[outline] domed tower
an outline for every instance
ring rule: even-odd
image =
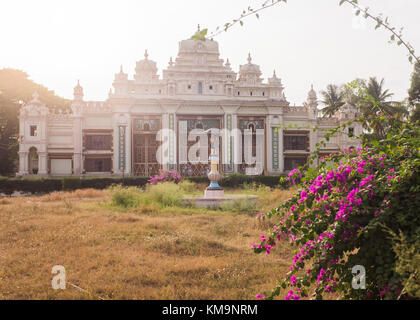
[[[317,95],[314,89],[313,90],[313,85],[311,85],[311,89],[308,93],[307,101],[306,106],[307,104],[308,114],[310,119],[316,119],[317,117],[317,108],[318,104]]]
[[[84,97],[83,89],[80,85],[79,80],[78,80],[77,84],[74,88],[74,101],[83,101],[83,95]]]
[[[282,84],[281,79],[277,77],[275,70],[274,70],[271,78],[268,78],[268,86],[270,89],[269,97],[273,99],[279,100],[286,101],[286,99],[283,90],[284,90],[284,86]]]
[[[349,120],[354,119],[358,116],[358,109],[353,105],[351,105],[347,100],[346,103],[340,107],[340,108],[336,114],[336,117],[341,121],[345,121]]]
[[[144,57],[144,59],[137,62],[136,65],[134,78],[137,83],[155,83],[158,81],[159,77],[157,74],[157,69],[156,62],[153,61],[148,59],[148,54],[147,50],[145,50]]]
[[[353,122],[349,124],[346,128],[346,132],[343,132],[340,137],[340,146],[343,148],[359,147],[361,144],[359,139],[357,139],[362,133],[363,129],[361,123],[353,121]],[[346,101],[344,105],[340,107],[339,111],[334,115],[339,119],[340,125],[355,119],[359,116],[359,112],[358,108]]]
[[[73,101],[71,106],[73,114],[77,116],[81,114],[84,103],[83,100],[84,95],[82,85],[81,87],[80,83],[78,79],[77,84],[74,88],[74,96]]]
[[[236,78],[236,73],[230,67],[230,63],[224,64],[224,60],[220,58],[219,47],[218,42],[204,38],[197,40],[190,39],[179,41],[179,48],[178,53],[174,60],[171,59],[168,68],[162,71],[162,79],[167,83],[167,88],[168,94],[183,95],[193,96],[194,95],[206,95],[219,96],[232,94],[232,83]],[[200,32],[199,28],[196,33]]]
[[[257,65],[252,63],[252,59],[250,53],[249,53],[247,58],[248,62],[247,64],[241,65],[240,64],[239,77],[238,81],[242,86],[242,84],[253,85],[258,85],[262,83],[262,79],[260,77],[262,73],[261,74],[260,67]]]
[[[45,104],[39,100],[39,95],[35,92],[32,97],[34,98],[26,104],[22,105],[20,112],[19,119],[19,175],[34,174],[43,175],[47,174],[47,137],[48,133],[47,128],[47,119],[49,111]]]
[[[113,84],[115,95],[118,95],[116,96],[127,94],[129,91],[129,85],[128,76],[127,74],[123,72],[123,68],[121,64],[120,68],[120,72],[116,74],[114,80]]]

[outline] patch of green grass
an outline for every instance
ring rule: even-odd
[[[120,185],[116,185],[109,188],[111,195],[111,204],[118,207],[129,208],[135,207],[139,205],[141,201],[141,195],[142,191],[136,187],[124,187]]]
[[[241,214],[255,215],[257,213],[258,201],[254,199],[250,199],[247,198],[243,199],[238,199],[230,201],[225,202],[221,204],[220,204],[219,208],[224,211],[229,211],[234,213]]]
[[[145,190],[135,187],[124,187],[120,185],[113,186],[109,188],[111,195],[111,206],[117,207],[125,209],[131,208],[146,207],[157,203],[161,208],[170,207],[180,207],[185,193],[180,186],[172,182],[165,182],[154,185],[148,185]]]
[[[146,202],[151,201],[159,204],[163,207],[180,206],[182,202],[185,193],[182,188],[178,185],[172,182],[162,182],[164,183],[159,183],[155,185],[148,185],[145,192],[142,195],[143,200]]]

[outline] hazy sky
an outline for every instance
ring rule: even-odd
[[[149,58],[157,62],[159,72],[168,65],[169,57],[177,55],[179,41],[190,37],[196,30],[197,24],[212,30],[236,17],[251,4],[255,7],[262,1],[253,0],[167,0],[155,1],[133,0],[27,0],[0,0],[0,68],[7,67],[20,69],[28,73],[31,79],[46,86],[65,98],[72,98],[73,89],[78,78],[84,88],[86,100],[105,100],[115,74],[121,64],[132,79],[136,61],[143,59],[144,49],[148,48]],[[238,65],[246,63],[247,53],[251,52],[254,63],[260,64],[264,79],[271,76],[274,68],[283,82],[287,99],[293,104],[302,105],[312,82],[316,91],[324,89],[328,83],[340,84],[358,77],[363,78],[374,76],[385,79],[387,88],[395,93],[395,99],[406,98],[412,67],[409,63],[404,49],[387,43],[389,35],[385,30],[374,31],[374,23],[367,23],[365,27],[356,22],[350,5],[338,6],[339,0],[288,0],[287,4],[281,4],[262,12],[259,19],[249,16],[243,27],[237,26],[217,37],[222,58],[229,58],[234,70],[238,72]],[[397,27],[404,26],[404,37],[420,52],[420,0],[360,0],[361,4],[369,6],[373,12],[382,13]]]

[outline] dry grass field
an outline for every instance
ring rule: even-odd
[[[255,218],[255,212],[244,212],[176,206],[162,207],[152,203],[129,208],[122,208],[111,205],[111,192],[89,189],[38,196],[7,198],[0,198],[0,299],[254,299],[257,293],[269,290],[276,285],[276,279],[281,278],[287,270],[293,254],[288,242],[279,246],[269,255],[255,255],[250,248],[250,243],[256,241],[259,235],[270,227],[267,222],[262,223]],[[281,190],[265,188],[249,188],[245,190],[230,190],[260,195],[257,211],[266,211],[282,202],[292,194],[293,190]],[[67,288],[63,290],[53,290],[51,285],[52,275],[51,270],[54,265],[63,265],[66,269]],[[196,186],[200,193],[205,186]]]

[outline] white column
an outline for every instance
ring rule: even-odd
[[[19,173],[20,175],[24,175],[28,174],[28,152],[21,152],[23,151],[19,152]]]
[[[239,145],[242,141],[240,135],[239,137],[235,136],[233,140],[232,151],[233,149],[233,164],[234,162],[233,168],[233,172],[236,173],[238,172],[238,166],[237,162],[238,160],[236,156],[235,158],[235,154],[237,154],[240,147]],[[232,115],[232,129],[235,133],[235,135],[237,134],[238,130],[238,120],[237,115],[233,114]],[[238,155],[241,159],[242,157],[242,153]]]
[[[132,135],[132,121],[130,116],[128,116],[128,121],[125,132],[126,146],[126,155],[125,170],[125,174],[131,174],[131,152],[132,148],[131,143],[132,143],[131,139]]]
[[[82,126],[81,122],[82,120],[80,115],[76,115],[74,119],[73,135],[74,149],[74,173],[75,175],[79,175],[83,172],[82,155]]]
[[[273,164],[272,159],[273,155],[272,144],[272,124],[271,126],[272,121],[271,120],[272,116],[268,115],[266,118],[267,138],[267,152],[266,150],[265,155],[267,158],[267,174],[271,174],[271,173],[273,170]]]
[[[38,174],[41,175],[45,175],[48,173],[47,170],[47,152],[39,152],[38,154],[39,158],[38,167],[39,169]]]
[[[169,129],[169,114],[168,113],[162,114],[162,131],[160,131],[165,133],[161,137],[162,141],[160,142],[163,144],[167,143],[168,149],[166,150],[163,148],[162,147],[158,149],[161,153],[168,152],[168,158],[164,157],[164,154],[160,154],[161,159],[168,159],[169,159],[169,149],[171,148],[170,145],[170,141],[165,142],[165,139],[169,139],[169,137],[166,133],[169,132],[166,130]],[[169,170],[169,162],[168,164],[165,160],[166,163],[163,163],[162,165],[162,169],[167,170]]]
[[[282,124],[278,131],[279,139],[279,172],[284,172],[284,156],[283,152],[284,148],[283,133],[283,121],[281,121]]]

